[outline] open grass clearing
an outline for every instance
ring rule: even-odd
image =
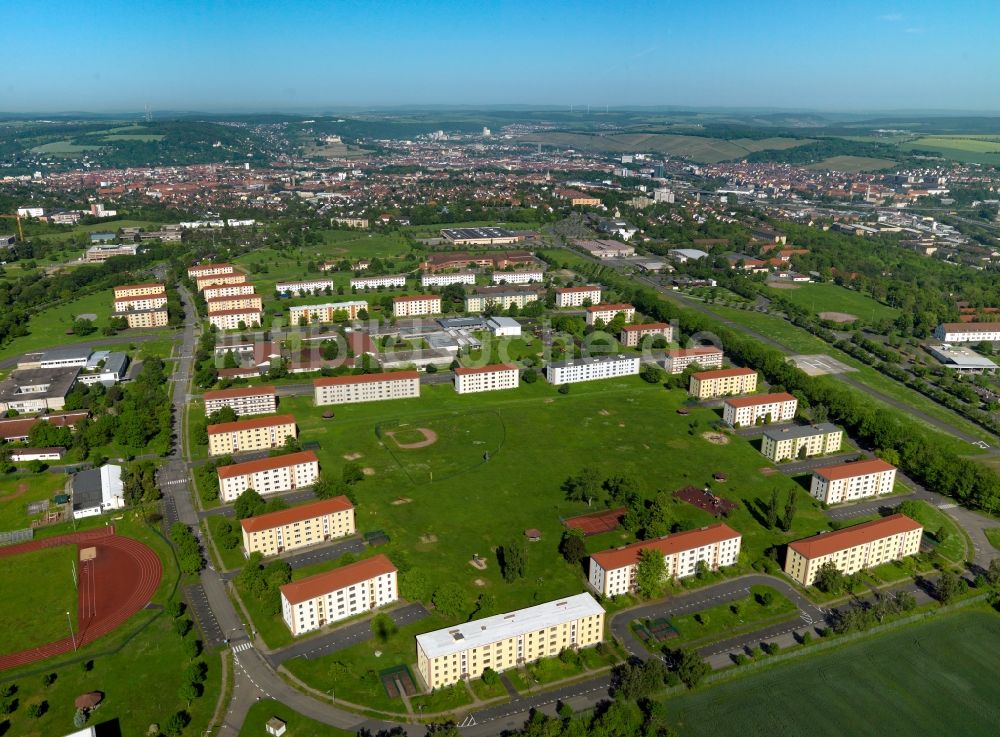
[[[239,733],[239,737],[259,737],[266,735],[265,724],[274,716],[286,723],[288,737],[355,737],[356,733],[352,731],[346,731],[318,722],[300,714],[289,707],[275,700],[264,699],[253,704],[246,716]]]
[[[0,478],[0,532],[30,527],[32,521],[42,516],[44,512],[28,514],[27,505],[47,500],[51,501],[53,496],[62,492],[67,479],[65,474],[44,472],[37,474],[9,474]]]
[[[840,312],[854,315],[867,324],[884,319],[893,319],[899,315],[899,310],[880,303],[868,296],[845,287],[830,283],[803,283],[791,289],[782,289],[776,293],[785,299],[817,315],[822,312]]]
[[[0,654],[7,654],[46,644],[69,636],[68,612],[75,629],[77,618],[77,598],[73,577],[77,554],[77,545],[63,545],[28,552],[3,558],[0,568],[0,591],[4,592],[0,600],[0,619],[4,624],[5,636],[0,644]]]
[[[686,647],[692,643],[704,643],[730,636],[735,632],[747,630],[758,623],[796,614],[797,608],[788,598],[769,586],[753,586],[747,596],[700,611],[671,618],[670,623],[678,634],[678,638],[670,643],[683,641]]]

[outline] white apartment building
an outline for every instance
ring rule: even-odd
[[[207,430],[210,455],[223,455],[276,448],[284,445],[288,437],[297,438],[297,429],[293,415],[278,415],[218,424],[208,426]]]
[[[704,399],[756,392],[758,376],[755,370],[747,368],[732,368],[698,372],[691,374],[689,382],[689,393],[696,398]]]
[[[421,276],[421,286],[425,288],[435,286],[440,287],[455,284],[474,285],[476,282],[476,273],[466,271],[465,272],[447,273],[426,273]]]
[[[618,304],[599,304],[586,308],[586,325],[594,325],[598,319],[606,324],[610,322],[619,314],[624,314],[625,322],[630,322],[634,319],[635,311],[633,306],[629,304],[622,303]]]
[[[486,668],[501,672],[542,658],[555,656],[564,649],[574,650],[595,645],[603,640],[605,612],[590,594],[584,593],[507,613],[462,623],[456,626],[416,635],[416,651],[418,672],[428,688],[434,689],[446,687],[459,681],[480,677]]]
[[[782,461],[809,457],[837,452],[841,448],[843,433],[841,429],[830,423],[820,423],[812,426],[775,427],[765,429],[762,439],[761,453],[775,463]]]
[[[259,552],[266,557],[352,535],[356,533],[355,507],[345,495],[329,499],[325,499],[241,520],[243,551],[248,556],[254,552]]]
[[[231,407],[238,416],[247,415],[268,414],[276,411],[277,403],[275,388],[271,386],[260,386],[256,387],[244,387],[204,392],[204,397],[206,417],[225,407]]]
[[[519,374],[518,367],[513,364],[494,364],[481,367],[471,368],[454,368],[454,387],[457,394],[462,394],[519,388]]]
[[[281,586],[280,590],[283,619],[294,636],[321,628],[328,624],[388,605],[398,600],[397,569],[385,555],[380,554],[375,556]]]
[[[353,288],[367,290],[367,289],[388,288],[404,288],[406,285],[406,275],[381,275],[379,276],[357,277],[350,279],[350,286]]]
[[[262,312],[259,310],[247,309],[232,309],[212,313],[208,315],[208,321],[220,331],[243,329],[254,327],[259,327],[262,323]]]
[[[114,311],[119,314],[134,311],[144,311],[153,310],[165,307],[167,303],[167,297],[164,291],[159,293],[150,295],[122,297],[114,299]]]
[[[129,311],[122,314],[126,319],[129,328],[148,328],[163,327],[167,325],[169,318],[168,311],[164,308],[140,311]]]
[[[814,470],[810,487],[810,495],[828,504],[835,504],[888,494],[893,491],[897,468],[878,458],[826,467]]]
[[[198,291],[202,291],[207,288],[213,286],[228,285],[247,284],[246,275],[241,272],[233,272],[235,273],[210,276],[199,277],[195,281]]]
[[[647,336],[661,336],[669,343],[672,339],[673,334],[672,326],[666,323],[657,322],[644,324],[624,325],[620,335],[620,342],[627,347],[636,347],[640,345]]]
[[[600,287],[595,285],[582,286],[559,288],[555,290],[555,303],[557,308],[578,307],[583,307],[586,300],[592,305],[599,304],[601,300],[602,292]]]
[[[699,529],[675,533],[658,539],[639,542],[613,549],[595,553],[590,557],[588,582],[595,591],[605,596],[615,596],[627,594],[635,590],[636,573],[641,551],[647,549],[656,550],[664,555],[666,567],[665,577],[678,579],[694,575],[699,562],[704,562],[712,571],[737,563],[741,547],[742,535],[722,522]]]
[[[545,367],[546,379],[554,385],[604,379],[639,374],[640,360],[638,356],[628,356],[620,354],[615,356],[592,357],[551,363]]]
[[[1000,322],[971,322],[967,323],[942,323],[935,329],[934,336],[939,340],[946,343],[962,343],[995,342],[1000,341]]]
[[[361,310],[368,311],[368,302],[363,300],[350,301],[312,305],[289,306],[289,317],[291,325],[299,325],[303,318],[309,323],[327,323],[334,322],[337,317],[353,320],[357,319]]]
[[[224,312],[234,310],[249,310],[262,311],[262,297],[253,293],[248,295],[228,296],[206,299],[207,310],[209,315],[220,312]]]
[[[291,282],[280,282],[275,285],[275,289],[277,293],[299,296],[307,294],[316,294],[324,291],[333,289],[333,281],[328,279],[316,279]]]
[[[732,427],[749,427],[762,421],[774,423],[793,420],[797,409],[797,399],[789,393],[764,394],[748,397],[739,397],[726,399],[723,403],[723,420]]]
[[[317,406],[412,398],[420,397],[419,373],[415,371],[394,372],[318,378],[314,380],[314,401]]]
[[[483,312],[491,305],[507,311],[511,306],[516,306],[520,309],[527,305],[540,299],[541,293],[533,289],[525,289],[523,285],[512,285],[508,287],[504,286],[486,287],[479,288],[473,293],[466,296],[464,303],[466,313]]]
[[[318,459],[313,451],[303,451],[219,467],[217,471],[221,501],[226,503],[233,502],[247,489],[253,489],[263,496],[285,492],[314,485],[320,473]]]
[[[722,349],[712,346],[698,346],[690,348],[669,349],[665,356],[663,365],[668,374],[680,374],[692,364],[697,364],[701,369],[721,368],[724,356]]]
[[[826,563],[830,563],[843,574],[848,575],[918,553],[924,528],[917,522],[901,513],[789,543],[786,556],[785,573],[804,586],[813,585],[820,568]]]
[[[201,291],[206,300],[227,297],[233,297],[251,295],[255,294],[255,289],[253,284],[245,282],[233,284],[208,286]]]
[[[138,284],[118,286],[114,288],[114,299],[132,297],[153,296],[165,293],[165,285],[161,283],[147,283],[145,284]]]
[[[399,317],[408,317],[440,314],[442,310],[441,297],[434,295],[417,295],[413,296],[397,297],[393,299],[393,308],[394,316]]]
[[[493,272],[491,279],[493,284],[525,284],[544,281],[544,272],[540,270],[517,270],[515,271],[501,271]]]
[[[223,264],[207,264],[192,266],[188,268],[187,273],[188,277],[196,280],[200,278],[232,274],[235,273],[235,268],[230,264]]]

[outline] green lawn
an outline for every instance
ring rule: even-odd
[[[38,474],[11,474],[0,478],[0,532],[29,527],[32,520],[40,518],[43,512],[31,515],[27,514],[27,504],[53,498],[54,494],[62,493],[67,477],[63,474],[45,472]]]
[[[239,521],[232,518],[227,518],[220,515],[209,515],[205,520],[221,560],[224,569],[228,570],[242,567],[246,560],[243,554],[241,545],[229,550],[225,549],[219,542],[217,535],[217,530],[221,522],[225,519],[229,519],[237,528],[237,534],[239,537]]]
[[[277,701],[266,699],[254,704],[247,715],[239,733],[239,737],[266,737],[265,726],[268,720],[275,716],[287,724],[287,736],[292,737],[355,737],[356,731],[347,731],[326,725],[299,714],[292,709]]]
[[[5,594],[0,599],[0,619],[4,624],[5,636],[0,644],[0,654],[6,654],[45,644],[69,636],[66,612],[70,615],[76,629],[77,600],[73,577],[77,548],[71,544],[28,552],[3,558],[0,568],[0,590]]]
[[[1000,713],[1000,663],[994,655],[1000,644],[1000,618],[991,612],[975,611],[952,615],[905,628],[828,652],[808,655],[757,674],[749,674],[734,681],[677,696],[666,701],[670,724],[683,737],[762,737],[776,735],[810,735],[814,737],[842,737],[848,735],[927,737],[949,734],[971,737],[995,735]]]
[[[1000,528],[989,528],[984,531],[987,538],[991,545],[996,549],[1000,550]]]
[[[831,283],[810,283],[798,285],[794,288],[770,289],[773,293],[817,315],[821,312],[839,312],[852,314],[867,324],[883,319],[893,319],[898,316],[899,310],[883,304],[857,291]]]
[[[461,681],[451,686],[439,689],[433,692],[412,697],[411,702],[413,708],[430,714],[455,710],[472,702],[472,698],[464,682]]]
[[[946,536],[945,541],[937,546],[937,551],[944,557],[954,562],[960,562],[966,559],[966,542],[964,534],[951,517],[931,504],[921,500],[916,500],[915,504],[918,511],[912,516],[923,525],[926,533],[933,537],[941,530],[945,530]]]
[[[784,615],[796,613],[796,606],[782,594],[768,586],[753,586],[749,595],[740,599],[714,606],[696,613],[686,614],[671,619],[670,623],[678,633],[678,638],[686,643],[712,641],[740,631],[746,630],[763,621],[780,619]],[[769,603],[763,603],[759,597],[765,596],[768,592],[773,599]],[[675,639],[669,643],[673,646]]]

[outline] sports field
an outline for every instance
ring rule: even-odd
[[[666,702],[671,726],[683,737],[760,737],[806,735],[813,737],[842,737],[846,735],[877,735],[881,737],[936,737],[940,735],[995,736],[1000,715],[1000,661],[994,656],[1000,644],[1000,617],[989,611],[975,611],[949,616],[844,647],[836,651],[808,656],[765,672],[697,692],[684,694]]]
[[[823,312],[837,312],[850,314],[867,323],[884,319],[893,319],[899,315],[898,310],[878,302],[865,294],[831,283],[811,283],[799,285],[795,288],[771,289],[772,292],[817,315]]]
[[[0,644],[0,654],[7,654],[46,644],[69,636],[69,626],[66,613],[69,612],[75,629],[77,625],[77,598],[72,576],[75,565],[77,549],[75,545],[56,546],[4,558],[0,567],[0,617],[5,633]]]

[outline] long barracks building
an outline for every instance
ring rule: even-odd
[[[420,397],[419,373],[415,371],[399,371],[386,373],[351,375],[335,377],[323,377],[314,380],[314,401],[317,406],[336,404],[343,404]]]
[[[205,404],[205,414],[208,416],[225,407],[230,407],[238,415],[249,415],[268,414],[276,411],[277,398],[274,386],[256,386],[235,388],[205,392],[203,396]]]
[[[234,501],[247,489],[253,489],[263,496],[284,492],[311,486],[316,483],[319,475],[319,466],[318,459],[313,451],[298,452],[219,467],[217,471],[221,500],[228,503]]]
[[[254,552],[258,552],[267,557],[355,534],[356,530],[354,506],[345,495],[329,499],[325,499],[241,520],[243,549],[247,556]]]
[[[210,455],[222,455],[283,447],[288,437],[297,438],[297,431],[294,415],[275,415],[212,425],[207,428]]]

